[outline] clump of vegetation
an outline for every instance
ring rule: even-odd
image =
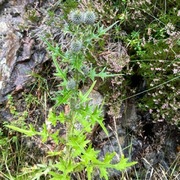
[[[54,76],[58,83],[56,90],[53,94],[48,94],[48,97],[53,97],[50,101],[55,101],[55,105],[50,108],[48,116],[44,115],[45,122],[42,127],[38,127],[25,123],[31,107],[43,106],[40,99],[35,98],[33,94],[25,95],[24,99],[28,109],[23,113],[19,113],[10,95],[7,105],[15,121],[3,128],[0,128],[0,177],[8,179],[24,178],[29,179],[38,179],[42,178],[53,179],[87,178],[92,179],[94,174],[98,174],[103,178],[108,179],[108,169],[113,168],[119,170],[125,169],[136,163],[130,162],[124,157],[122,152],[118,155],[120,160],[119,164],[110,164],[115,153],[107,154],[101,162],[98,158],[99,151],[95,150],[91,141],[92,132],[95,125],[99,124],[106,134],[108,133],[103,120],[103,109],[99,106],[93,106],[89,97],[92,90],[96,85],[106,96],[105,105],[113,104],[114,108],[110,107],[110,115],[115,116],[119,118],[120,104],[126,100],[132,98],[138,104],[138,108],[141,113],[148,112],[153,123],[165,121],[178,127],[180,122],[179,111],[179,83],[180,61],[179,48],[180,44],[179,21],[180,12],[178,2],[169,0],[165,1],[145,0],[137,1],[123,0],[121,1],[117,0],[111,1],[95,0],[92,5],[85,1],[79,2],[71,0],[65,2],[57,1],[54,6],[48,9],[44,19],[45,29],[31,30],[31,35],[40,39],[40,35],[44,35],[43,41],[53,61],[53,65],[56,69]],[[31,164],[19,163],[25,156],[26,150],[19,142],[19,133],[15,134],[13,130],[20,132],[28,136],[37,138],[41,144],[48,147],[50,151],[44,159]],[[41,19],[35,9],[27,11],[28,20],[37,25]],[[170,166],[169,171],[172,169],[172,174],[163,169],[163,178],[173,178],[177,167],[176,162],[174,162],[175,165]],[[86,92],[80,90],[85,85],[89,87]],[[45,94],[39,88],[37,94]],[[47,113],[47,108],[45,104],[43,112]],[[136,172],[136,178],[139,179],[138,175],[141,172]],[[13,164],[17,164],[17,169],[13,168]],[[47,142],[50,142],[50,148]],[[63,13],[58,10],[62,9]],[[45,101],[47,97],[44,96]]]
[[[57,44],[52,44],[45,39],[49,53],[51,54],[53,62],[56,68],[55,76],[60,79],[59,89],[54,98],[56,103],[49,112],[48,118],[44,124],[41,131],[36,131],[33,125],[29,125],[29,128],[17,127],[13,125],[6,125],[6,127],[17,131],[23,133],[28,136],[40,136],[43,143],[50,141],[56,147],[60,146],[60,150],[52,150],[48,152],[48,156],[55,157],[56,161],[52,161],[46,164],[43,164],[41,170],[41,175],[48,175],[50,179],[71,179],[74,173],[81,180],[79,173],[84,171],[85,177],[90,180],[93,179],[94,175],[98,173],[100,174],[100,178],[108,179],[108,173],[107,169],[112,168],[122,171],[135,164],[135,162],[129,162],[122,153],[119,156],[120,161],[116,164],[111,163],[115,153],[106,154],[103,160],[99,160],[98,157],[99,151],[94,149],[91,140],[87,137],[90,137],[95,125],[99,124],[106,134],[109,134],[103,122],[103,115],[102,108],[97,105],[91,105],[89,96],[96,83],[96,78],[100,78],[103,80],[109,77],[118,76],[120,74],[110,74],[103,69],[99,71],[88,62],[85,55],[90,46],[94,46],[96,42],[106,34],[108,30],[112,28],[116,23],[106,28],[100,25],[100,23],[96,23],[92,26],[96,19],[96,16],[93,11],[81,12],[78,10],[73,10],[70,15],[70,25],[66,24],[64,33],[71,36],[69,47],[65,50]],[[80,83],[84,83],[88,80],[92,84],[86,92],[82,91],[79,87]],[[60,123],[65,129],[64,138],[60,136],[60,130],[58,129],[52,131],[52,127],[56,127]],[[66,107],[64,111],[57,111],[60,106]],[[36,180],[39,174],[35,174],[34,177]]]
[[[180,15],[177,2],[167,1],[161,1],[157,3],[153,0],[148,1],[144,0],[140,1],[124,1],[120,2],[116,1],[110,4],[116,8],[116,6],[122,7],[116,11],[115,20],[121,20],[121,26],[114,29],[113,39],[119,40],[123,41],[127,48],[131,59],[128,68],[123,68],[123,72],[126,75],[122,85],[131,87],[131,95],[129,95],[129,90],[123,93],[126,96],[120,98],[124,100],[129,98],[138,97],[137,102],[139,103],[139,107],[142,111],[150,113],[154,121],[165,121],[172,124],[179,125],[179,116],[177,112],[179,111],[179,92],[177,88],[179,85],[179,62],[180,64],[179,57],[179,25],[178,20]]]

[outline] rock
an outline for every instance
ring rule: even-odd
[[[125,104],[127,105],[124,105],[123,109],[122,116],[119,121],[119,123],[123,126],[121,127],[126,128],[130,130],[135,131],[137,127],[138,123],[136,122],[138,122],[138,118],[137,113],[135,102],[130,102],[130,101]]]
[[[91,99],[90,104],[90,105],[95,106],[99,106],[99,107],[103,105],[104,97],[96,90],[92,90],[89,96],[87,96]],[[85,86],[80,90],[84,93],[86,93],[89,89],[89,87]]]
[[[33,71],[38,72],[38,65],[43,63],[48,60],[45,49],[36,45],[35,40],[30,37],[26,31],[21,31],[21,26],[26,26],[24,16],[25,18],[25,8],[28,3],[32,3],[32,1],[8,1],[1,10],[0,25],[1,29],[0,30],[0,105],[6,100],[8,94],[14,91],[18,91],[24,87],[25,83],[29,81],[31,77],[30,75]]]
[[[108,129],[109,132],[108,137],[102,130],[99,134],[99,140],[97,137],[96,141],[100,144],[105,144],[100,148],[99,159],[103,159],[106,153],[109,153],[116,152],[116,157],[115,155],[112,161],[112,164],[118,163],[120,159],[122,152],[125,156],[125,157],[129,159],[129,161],[132,161],[137,158],[142,151],[143,146],[143,142],[139,139],[137,137],[133,136],[128,132],[131,131],[134,133],[136,132],[139,118],[137,114],[136,106],[134,101],[128,101],[127,103],[123,103],[121,106],[121,111],[119,117],[121,118],[112,117],[114,122],[110,125],[111,127],[112,128]],[[117,179],[121,177],[121,172],[114,169],[108,169],[108,175],[109,179],[117,178]],[[95,180],[99,180],[100,178],[98,174],[97,174],[95,178]],[[116,129],[114,129],[114,123],[116,123]],[[129,167],[128,172],[132,169],[130,168]]]

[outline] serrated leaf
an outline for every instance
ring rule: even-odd
[[[103,162],[107,164],[110,164],[112,160],[115,155],[115,151],[114,153],[106,153],[104,158]]]
[[[115,170],[120,170],[120,171],[124,170],[129,167],[134,165],[138,163],[136,162],[128,162],[128,158],[124,158],[124,156],[122,156],[120,162],[116,164],[113,165],[113,168],[117,169]]]
[[[99,168],[100,172],[100,178],[103,178],[104,176],[105,180],[108,180],[108,175],[107,168]]]
[[[70,180],[70,177],[64,174],[60,174],[53,171],[51,171],[48,173],[54,177],[49,180]]]
[[[105,35],[107,31],[108,31],[115,25],[120,21],[117,21],[110,26],[106,28],[105,28],[102,26],[98,28],[98,35],[100,36]]]
[[[76,69],[76,70],[80,71],[83,63],[82,57],[80,55],[80,58],[77,54],[76,56],[72,57],[71,64],[72,64],[72,68]]]
[[[93,167],[91,166],[87,166],[86,171],[87,169],[87,172],[88,180],[91,180],[92,179]]]
[[[66,117],[64,113],[65,112],[60,112],[57,118],[58,118],[58,120],[62,123],[64,123],[66,119]]]
[[[103,123],[103,117],[99,115],[98,111],[97,113],[98,109],[97,107],[96,107],[93,114],[95,116],[91,116],[92,122],[97,122],[101,127],[106,134],[107,136],[108,134],[108,132],[106,128]]]
[[[71,96],[72,95],[72,91],[65,91],[64,90],[63,95],[58,95],[56,98],[56,102],[55,107],[60,106],[62,104],[66,104],[68,100]]]
[[[64,70],[61,69],[58,62],[57,61],[56,57],[54,56],[52,56],[53,61],[56,68],[57,73],[55,73],[56,76],[63,79],[65,82],[67,80],[66,76],[67,72],[66,73],[67,70],[66,69]]]
[[[48,119],[48,121],[52,123],[52,125],[54,125],[55,126],[57,121],[57,117],[55,113],[53,112],[51,111],[53,110],[49,110]]]
[[[85,148],[86,146],[90,141],[91,140],[86,140],[86,136],[84,135],[78,136],[74,136],[74,135],[69,138],[68,139],[67,145],[74,149],[73,156],[74,157],[79,156],[80,154],[85,152]]]
[[[41,135],[42,141],[42,142],[46,142],[48,138],[49,135],[48,132],[46,124],[43,124],[43,128],[40,135]]]
[[[40,134],[38,133],[40,132],[36,132],[32,126],[31,124],[30,126],[30,130],[23,129],[15,126],[9,125],[5,125],[5,127],[6,127],[13,130],[24,134],[30,137],[33,136]]]
[[[92,162],[97,163],[97,160],[99,162],[97,159],[98,153],[101,152],[93,149],[95,148],[93,148],[90,146],[89,146],[81,157],[82,157],[82,159],[83,163],[87,165],[91,162],[94,163]]]
[[[59,162],[54,165],[53,166],[57,168],[58,168],[59,171],[62,171],[62,175],[65,177],[63,178],[68,177],[69,177],[69,174],[73,172],[74,172],[74,170],[78,165],[78,163],[76,163],[73,161],[68,161],[68,162],[65,160],[61,158]]]
[[[113,77],[118,76],[123,74],[110,74],[107,72],[105,72],[106,67],[104,68],[103,69],[100,73],[96,74],[96,77],[99,77],[104,81],[105,78],[109,77]]]
[[[97,120],[98,123],[106,134],[107,136],[108,134],[108,132],[102,121]]]
[[[89,77],[93,82],[96,76],[97,78],[96,74],[97,76],[95,69],[96,68],[92,69],[91,69],[88,76],[89,76]]]
[[[84,94],[80,91],[79,94],[80,101],[79,105],[84,103],[90,100],[89,99],[88,97],[93,89],[96,83],[96,82],[95,80],[87,92]]]

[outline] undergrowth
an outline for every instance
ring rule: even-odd
[[[45,44],[56,70],[53,77],[59,83],[53,95],[48,92],[48,88],[47,81],[37,74],[34,74],[38,84],[37,97],[30,93],[23,96],[27,109],[23,113],[19,113],[17,108],[13,101],[13,97],[9,96],[7,107],[12,115],[14,120],[10,125],[4,124],[0,130],[0,178],[9,179],[70,179],[75,177],[78,179],[86,178],[91,179],[98,174],[108,180],[108,169],[113,168],[119,170],[124,170],[136,163],[130,162],[124,157],[123,153],[118,155],[120,161],[116,164],[110,164],[115,153],[107,154],[101,162],[98,158],[99,151],[95,150],[90,139],[93,127],[99,124],[105,133],[108,134],[106,127],[103,121],[103,106],[93,106],[89,97],[93,89],[99,87],[103,93],[107,93],[105,103],[114,104],[113,108],[128,99],[135,99],[138,105],[138,109],[143,112],[149,112],[153,122],[164,121],[174,125],[179,126],[179,106],[179,71],[180,59],[179,50],[180,42],[179,23],[178,19],[180,15],[178,2],[168,0],[166,1],[145,0],[139,1],[121,0],[110,1],[96,0],[92,3],[84,0],[79,3],[73,0],[64,2],[57,1],[54,6],[48,9],[46,15],[45,24],[53,29],[51,32],[48,28],[43,31],[38,32],[38,40],[44,38],[42,44]],[[47,146],[46,142],[51,142],[51,146],[45,159],[35,162],[34,157],[29,158],[33,161],[32,166],[26,163],[25,155],[29,152],[23,145],[20,133],[40,140],[40,144]],[[43,116],[45,122],[42,127],[37,127],[26,123],[29,115],[32,109],[36,109],[38,106],[42,106],[47,114]],[[28,10],[26,18],[32,23],[38,23],[40,20],[37,10]],[[170,173],[161,168],[163,174],[162,178],[173,179],[177,166],[177,162],[173,162],[176,164],[169,169]],[[117,58],[115,46],[123,45],[127,48],[126,58]],[[56,103],[48,112],[45,101],[51,96],[51,101]],[[88,86],[87,92],[82,90],[82,86]],[[59,8],[62,8],[63,13],[59,13]],[[139,172],[135,172],[137,180]],[[106,56],[108,53],[115,56]],[[154,177],[159,175],[156,171]],[[42,94],[44,100],[40,99]],[[116,112],[120,113],[118,107]],[[35,122],[39,120],[35,117]],[[54,127],[62,127],[59,129]]]

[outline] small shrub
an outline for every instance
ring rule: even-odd
[[[56,94],[54,98],[55,102],[56,102],[49,112],[48,118],[43,126],[41,131],[36,131],[32,125],[29,125],[29,129],[24,129],[11,125],[7,125],[7,127],[22,133],[28,136],[40,136],[43,142],[45,143],[50,140],[55,146],[59,146],[63,147],[59,151],[55,150],[48,152],[48,156],[54,157],[57,159],[46,165],[42,165],[45,170],[41,170],[42,174],[48,174],[52,180],[61,179],[67,180],[71,178],[72,174],[84,171],[88,180],[93,179],[95,173],[99,171],[101,179],[102,178],[108,179],[108,168],[113,168],[120,171],[124,170],[136,163],[134,162],[128,162],[128,158],[127,160],[122,153],[120,156],[120,162],[116,164],[111,164],[111,162],[116,153],[106,154],[103,160],[99,160],[98,157],[99,151],[94,149],[92,146],[92,142],[88,138],[88,134],[91,134],[93,129],[96,124],[99,124],[106,134],[109,134],[103,122],[102,111],[102,107],[91,105],[89,96],[96,83],[96,78],[100,78],[103,80],[109,77],[118,76],[120,74],[110,74],[107,72],[105,67],[98,71],[96,67],[90,66],[88,61],[86,61],[85,51],[86,53],[91,45],[92,45],[106,34],[108,30],[112,28],[114,24],[106,28],[102,27],[99,23],[94,24],[96,17],[93,11],[88,11],[85,13],[75,10],[70,13],[70,19],[72,22],[71,26],[66,25],[65,32],[71,36],[73,40],[80,37],[82,41],[72,41],[69,50],[65,50],[57,44],[55,46],[45,39],[49,53],[51,54],[54,65],[56,68],[55,76],[61,80],[59,86],[60,90]],[[52,126],[56,127],[59,122],[64,126],[65,130],[64,138],[59,138],[59,128],[54,131],[51,130]],[[84,92],[79,89],[79,83],[87,81],[92,82],[88,89],[88,90]],[[84,16],[84,22],[89,25],[95,24],[87,29],[86,24],[82,24],[82,16]],[[66,107],[64,111],[57,111],[60,106]],[[81,51],[82,45],[83,47],[83,51]],[[62,60],[58,61],[59,57]],[[36,179],[37,174],[35,176]]]

